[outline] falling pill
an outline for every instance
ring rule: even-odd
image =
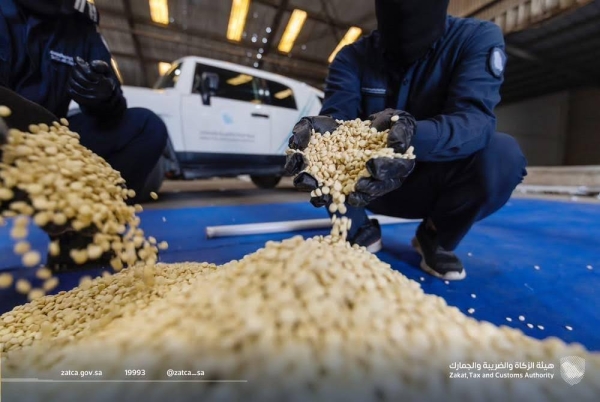
[[[471,294],[471,297],[475,299],[476,298],[476,294]]]
[[[420,279],[422,282],[426,280],[425,279],[424,277],[420,277]]]
[[[570,326],[566,325],[565,327],[568,331],[572,331],[574,329]]]
[[[508,322],[512,322],[512,318],[508,317],[506,317],[506,319]]]
[[[517,318],[521,321],[525,321],[525,317],[521,315]]]
[[[544,330],[544,326],[540,325],[536,326],[541,330]]]
[[[151,192],[150,195],[151,198],[155,200],[159,199],[158,198],[158,196],[156,192]]]
[[[468,311],[469,314],[473,314],[475,311],[475,309],[473,308],[469,308]]]
[[[540,266],[536,265],[534,267],[535,270],[540,270]]]
[[[466,254],[470,257],[472,257],[473,254],[470,252]]]
[[[531,329],[534,327],[533,324],[529,323],[526,325]]]
[[[444,282],[447,286],[449,283],[449,281],[444,281]]]
[[[0,105],[0,117],[4,117],[5,118],[10,116],[11,114],[11,110],[7,107],[3,105]]]
[[[589,270],[592,270],[593,268],[593,266],[592,265],[588,265],[585,267]]]

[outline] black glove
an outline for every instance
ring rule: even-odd
[[[406,178],[413,171],[415,164],[414,159],[385,158],[374,158],[367,162],[366,167],[371,177],[359,179],[355,187],[355,192],[348,195],[347,204],[356,207],[364,207],[374,200],[400,187]],[[412,115],[400,110],[386,109],[370,116],[371,126],[382,132],[389,128],[387,146],[393,149],[395,153],[405,153],[411,143],[416,125],[416,121]],[[396,115],[397,119],[391,120]]]
[[[51,127],[53,122],[60,120],[46,109],[38,104],[32,102],[13,91],[7,88],[0,86],[0,105],[8,107],[11,111],[10,116],[4,118],[5,125],[9,128],[14,128],[23,131],[27,131],[30,124],[39,124],[44,123]]]
[[[336,120],[328,116],[312,116],[302,118],[293,128],[292,135],[289,140],[289,148],[296,150],[302,151],[306,149],[310,141],[313,129],[319,133],[332,132],[336,130],[339,125]],[[294,180],[294,184],[295,188],[301,191],[310,192],[318,188],[318,181],[311,175],[305,172],[300,173],[306,166],[306,162],[303,155],[299,153],[292,153],[287,156],[285,168],[286,173],[292,176],[297,175]],[[323,195],[319,197],[311,197],[311,203],[316,207],[321,207],[331,202],[331,195]]]
[[[333,132],[339,125],[334,119],[328,116],[311,116],[302,118],[294,127],[288,145],[290,149],[302,151],[306,149],[310,141],[313,129],[317,132],[324,134],[326,132]],[[286,173],[292,176],[296,175],[305,168],[306,162],[301,154],[297,153],[292,153],[287,156],[285,168]]]
[[[101,60],[95,60],[88,64],[88,63],[79,57],[77,57],[69,80],[68,91],[73,100],[78,103],[84,112],[96,115],[105,116],[118,117],[122,115],[126,108],[126,102],[123,96],[118,80],[112,72],[111,67],[105,62]]]
[[[355,187],[355,191],[348,196],[347,201],[348,204],[355,207],[364,207],[376,199],[400,187],[406,178],[412,171],[415,165],[414,159],[405,159],[381,157],[382,158],[373,158],[366,163],[366,168],[372,177],[363,178],[359,179]]]
[[[28,131],[28,127],[32,124],[39,124],[44,123],[51,127],[53,122],[60,120],[50,112],[41,106],[34,103],[24,98],[15,92],[4,87],[0,87],[0,105],[9,108],[11,112],[10,116],[4,118],[0,118],[0,161],[2,158],[2,145],[6,143],[8,139],[8,130],[12,128],[24,131]]]
[[[404,111],[389,108],[380,112],[373,114],[368,118],[372,121],[371,126],[375,128],[379,131],[390,130],[388,134],[388,147],[393,148],[395,153],[405,153],[409,147],[413,137],[416,125],[416,121],[412,115]],[[397,121],[392,121],[393,116],[398,116]]]

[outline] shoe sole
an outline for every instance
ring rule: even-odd
[[[441,274],[430,267],[426,263],[424,254],[416,237],[414,237],[411,242],[414,249],[418,252],[421,257],[420,268],[425,272],[440,279],[447,280],[463,280],[466,276],[466,270],[464,269],[460,272],[449,272],[445,274]]]
[[[382,240],[380,239],[366,247],[367,251],[368,251],[373,254],[377,253],[377,252],[381,251],[382,247]]]

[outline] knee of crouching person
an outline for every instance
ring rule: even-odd
[[[128,110],[143,122],[143,129],[145,140],[146,138],[145,144],[149,147],[159,149],[161,153],[166,146],[168,138],[168,131],[166,126],[162,119],[155,113],[149,109],[139,108],[132,108]]]
[[[480,200],[485,203],[491,202],[494,203],[501,199],[508,199],[518,184],[522,182],[527,173],[526,171],[527,161],[517,141],[510,135],[503,133],[494,133],[491,138],[489,144],[477,158],[478,162],[476,165],[477,189],[475,196],[482,199]]]
[[[498,152],[501,152],[510,172],[510,175],[518,181],[517,184],[521,182],[527,174],[527,160],[517,140],[510,135],[503,133],[496,133],[500,143],[498,147]]]

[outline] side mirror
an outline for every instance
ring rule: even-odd
[[[215,95],[218,89],[219,85],[219,78],[218,74],[210,72],[203,72],[201,78],[201,91],[203,103],[206,105],[210,104],[210,97]]]

